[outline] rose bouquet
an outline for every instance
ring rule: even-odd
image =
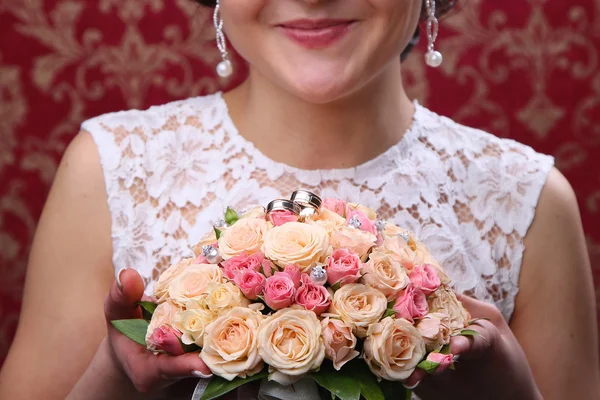
[[[404,229],[377,219],[376,213],[367,207],[334,199],[322,199],[309,192],[296,190],[290,200],[274,200],[266,208],[258,207],[240,214],[228,207],[224,217],[194,249],[196,256],[174,264],[162,274],[155,285],[153,302],[141,302],[146,320],[112,321],[115,327],[153,352],[177,355],[196,351],[215,376],[204,390],[203,399],[215,398],[246,383],[264,378],[287,386],[305,378],[312,378],[323,388],[341,399],[385,399],[389,390],[393,390],[395,399],[404,388],[398,383],[409,377],[417,367],[430,373],[453,367],[453,357],[449,350],[450,336],[476,334],[466,328],[470,317],[449,286],[450,280],[440,265],[421,242]]]

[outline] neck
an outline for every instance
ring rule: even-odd
[[[255,71],[251,70],[249,77],[245,83],[225,96],[232,118],[242,135],[251,142],[269,158],[301,169],[319,169],[346,168],[356,166],[376,157],[401,140],[404,133],[411,125],[414,109],[403,88],[398,64],[392,63],[382,73],[354,94],[327,104],[316,104],[305,101],[274,85]]]

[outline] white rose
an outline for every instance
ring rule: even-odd
[[[210,311],[217,313],[221,313],[226,310],[236,307],[246,307],[249,303],[248,299],[245,298],[239,288],[231,282],[227,282],[225,283],[212,283],[208,285],[206,292],[206,297],[203,302]]]
[[[325,347],[321,334],[322,330],[321,325],[315,313],[303,309],[287,308],[277,312],[263,321],[259,331],[259,354],[269,366],[269,380],[273,380],[283,385],[288,385],[297,381],[311,371],[319,368],[325,356]]]
[[[330,253],[329,236],[326,230],[320,226],[307,224],[298,222],[289,222],[270,230],[265,237],[263,249],[265,256],[282,267],[290,265],[296,265],[300,268],[302,272],[309,272],[317,263],[323,263]]]
[[[239,220],[234,224],[224,231],[218,241],[219,251],[225,261],[244,252],[251,254],[261,251],[262,246],[265,234],[269,231],[270,225],[264,219],[252,218],[244,218]]]
[[[354,334],[360,338],[365,338],[368,326],[379,321],[383,316],[387,308],[387,300],[384,294],[377,290],[362,284],[349,284],[343,286],[334,293],[333,299],[328,314],[338,315],[341,320],[352,325]]]
[[[418,330],[408,321],[404,319],[395,319],[388,317],[377,323],[370,325],[367,333],[367,337],[364,343],[364,359],[371,370],[377,377],[392,381],[400,381],[408,378],[425,355],[425,344]]]
[[[322,208],[319,213],[308,217],[305,219],[305,223],[313,225],[317,225],[323,227],[330,234],[339,229],[347,225],[347,221],[342,217],[336,213],[325,208]]]
[[[399,294],[410,282],[410,280],[401,264],[395,260],[388,254],[377,252],[372,252],[369,256],[369,261],[362,266],[361,271],[363,275],[362,282],[382,292],[387,298],[390,301],[396,298]]]
[[[172,323],[174,328],[178,329],[182,334],[181,340],[185,345],[195,344],[202,348],[203,345],[204,334],[208,325],[214,321],[217,317],[217,314],[207,309],[199,308],[193,308],[195,309],[180,310],[173,319]]]
[[[258,330],[263,317],[259,312],[243,307],[235,307],[209,325],[204,336],[204,344],[200,356],[212,373],[230,381],[236,378],[246,378],[254,375],[261,371],[264,365],[259,353],[258,338]]]
[[[204,295],[205,297],[209,283],[221,283],[223,279],[222,272],[218,265],[208,264],[196,264],[188,267],[170,283],[168,290],[168,294],[172,302],[181,307],[185,307],[191,301],[201,302]]]

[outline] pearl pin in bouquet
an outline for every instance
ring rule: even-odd
[[[449,346],[451,336],[478,334],[467,328],[471,317],[449,286],[450,280],[442,267],[419,240],[407,230],[377,218],[376,212],[362,205],[331,198],[322,199],[314,193],[298,190],[288,199],[275,199],[265,207],[259,206],[240,213],[228,208],[221,219],[195,247],[195,257],[178,261],[162,273],[154,287],[153,302],[140,303],[146,319],[113,321],[113,325],[123,333],[155,353],[180,354],[196,351],[215,376],[202,389],[201,398],[206,400],[216,398],[244,384],[261,379],[289,385],[307,377],[340,399],[387,399],[390,389],[396,399],[406,389],[400,384],[419,368],[431,373],[455,366]]]

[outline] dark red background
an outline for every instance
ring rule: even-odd
[[[236,59],[236,76],[228,82],[217,82],[214,71],[219,55],[214,46],[214,32],[210,23],[210,10],[200,8],[188,0],[0,0],[0,364],[9,346],[17,323],[27,258],[34,230],[60,157],[82,120],[102,113],[130,108],[139,108],[232,87],[244,79],[245,67]],[[444,20],[438,47],[445,53],[445,64],[438,70],[426,69],[422,60],[422,45],[405,64],[404,75],[409,92],[433,110],[467,124],[527,143],[539,151],[554,155],[558,166],[571,182],[578,196],[596,280],[600,284],[600,173],[600,157],[596,156],[600,146],[600,0],[544,0],[498,1],[468,0],[463,7]]]

